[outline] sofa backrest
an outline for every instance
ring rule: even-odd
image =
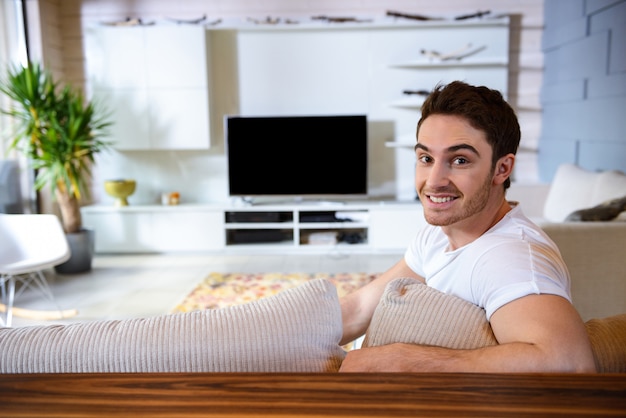
[[[558,169],[549,190],[544,209],[544,218],[552,222],[563,222],[568,215],[575,211],[592,207],[610,200],[626,196],[626,174],[616,170],[600,172],[591,172],[572,164],[562,164]]]

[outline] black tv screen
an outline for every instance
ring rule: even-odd
[[[302,197],[322,197],[360,195],[367,195],[367,119],[365,115],[336,115],[332,116],[275,116],[269,117],[229,116],[225,117],[225,128],[228,168],[229,195],[235,197],[283,196]]]

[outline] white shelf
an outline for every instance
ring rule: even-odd
[[[389,106],[394,107],[400,108],[415,109],[421,109],[426,97],[420,96],[418,97],[410,97],[399,99],[389,103]]]
[[[360,208],[355,209],[342,206],[315,206],[304,209],[297,205],[291,206],[289,210],[262,207],[240,210],[234,209],[229,211],[225,219],[226,247],[249,245],[279,245],[292,244],[298,247],[315,247],[339,244],[343,242],[328,244],[308,244],[308,234],[315,232],[325,232],[336,233],[339,237],[339,233],[349,233],[356,242],[349,244],[364,247],[368,245],[368,233],[369,223],[360,221],[355,222],[340,219],[336,214],[340,212],[354,212],[367,215],[367,210]],[[272,219],[280,215],[286,216],[287,222],[276,222]],[[263,216],[259,216],[259,212],[266,212],[268,221],[262,221]],[[250,222],[242,220],[249,215]]]
[[[353,16],[362,21],[356,22],[331,22],[323,20],[313,20],[309,18],[294,18],[290,21],[298,23],[287,23],[285,18],[275,24],[261,23],[255,23],[248,20],[232,19],[226,19],[218,25],[206,26],[206,30],[218,31],[222,30],[253,31],[273,32],[278,31],[340,30],[413,29],[431,29],[455,27],[505,27],[509,25],[509,16],[487,17],[464,20],[455,20],[453,16],[441,16],[441,20],[419,21],[404,18],[372,16]]]
[[[409,143],[410,142],[392,141],[387,141],[389,142],[385,142],[385,146],[389,148],[404,148],[413,149],[415,146],[415,142]]]
[[[292,222],[282,222],[252,223],[228,223],[228,221],[225,225],[225,229],[261,229],[293,229],[296,225]]]
[[[329,229],[338,230],[345,229],[366,228],[369,226],[367,223],[357,222],[335,222],[331,223],[315,222],[300,222],[297,227],[302,230],[311,229]]]
[[[389,148],[405,148],[414,149],[416,142],[415,132],[403,135],[398,136],[392,141],[386,141],[385,146]]]
[[[505,67],[509,65],[506,59],[495,57],[497,58],[467,59],[451,59],[443,61],[434,60],[420,59],[390,65],[391,68],[420,69],[433,68],[454,68],[459,67],[468,68],[491,67]]]

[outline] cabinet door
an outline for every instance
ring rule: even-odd
[[[114,147],[121,150],[141,150],[150,148],[149,134],[148,103],[146,92],[146,60],[143,52],[145,48],[144,29],[139,27],[98,27],[87,32],[86,41],[86,63],[88,83],[93,99],[109,112],[113,123],[110,129],[111,136],[107,139],[114,141]]]
[[[154,251],[153,244],[151,222],[151,215],[147,213],[101,212],[103,213],[83,213],[84,222],[85,226],[95,230],[95,251],[98,253],[116,253],[137,252]]]
[[[148,105],[149,101],[147,90],[143,89],[118,89],[114,90],[102,90],[94,92],[96,99],[100,101],[111,115],[111,117],[114,122],[110,129],[111,137],[106,139],[114,141],[114,147],[119,150],[147,150],[151,149],[150,131],[151,131]]]
[[[208,251],[221,249],[225,246],[223,211],[199,211],[197,212],[180,212],[154,213],[152,218],[154,243],[155,250],[160,251]]]
[[[190,150],[197,149],[208,149],[210,145],[209,136],[209,109],[207,96],[205,90],[201,89],[150,89],[148,93],[150,106],[149,111],[150,149],[157,149]]]
[[[206,30],[202,27],[188,26],[161,26],[145,27],[145,55],[147,74],[146,83],[149,88],[208,88],[208,83]]]
[[[419,229],[426,224],[421,205],[415,204],[408,204],[404,207],[393,208],[383,207],[370,209],[369,225],[369,240],[370,244],[374,249],[391,250],[396,250],[401,251],[405,250]]]
[[[208,50],[206,31],[203,27],[155,26],[126,28],[114,27],[103,27],[88,31],[87,66],[89,85],[94,98],[102,102],[112,114],[111,138],[119,150],[149,150],[164,149],[169,150],[206,149],[210,147],[208,74],[207,63]]]
[[[335,114],[366,113],[368,108],[368,31],[354,30],[303,31],[297,30],[271,31],[239,31],[237,45],[238,52],[239,108],[241,114]]]
[[[145,48],[144,31],[142,27],[100,27],[91,29],[86,32],[86,60],[89,83],[93,89],[141,89],[146,87],[146,60],[143,52]]]
[[[170,149],[174,150],[197,149],[208,149],[210,145],[208,83],[206,30],[202,27],[182,26],[155,26],[145,28],[145,41],[146,77],[148,89],[150,144],[151,149]]]

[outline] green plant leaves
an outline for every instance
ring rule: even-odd
[[[25,67],[14,67],[9,70],[6,79],[0,83],[0,91],[10,97],[14,105],[2,112],[12,117],[15,123],[15,127],[10,147],[19,150],[30,159],[33,167],[38,170],[35,186],[38,190],[48,185],[54,195],[58,187],[76,199],[88,193],[87,181],[91,173],[90,166],[93,162],[96,154],[108,148],[112,144],[101,139],[107,135],[111,122],[107,120],[108,115],[95,108],[95,104],[86,102],[81,91],[74,89],[67,85],[62,87],[54,80],[50,72],[43,69],[39,64],[32,63]]]

